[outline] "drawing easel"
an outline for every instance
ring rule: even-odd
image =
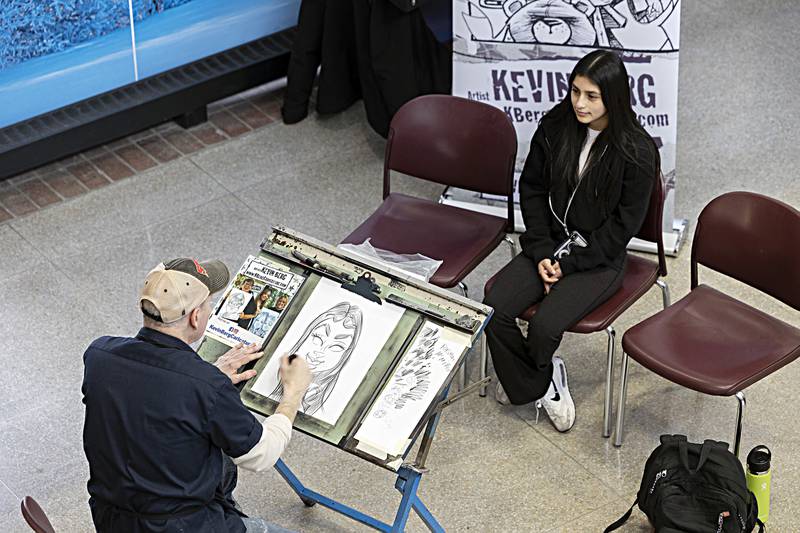
[[[415,511],[431,531],[445,531],[417,495],[417,491],[442,411],[446,406],[483,385],[483,381],[475,383],[456,394],[448,397],[450,383],[461,367],[471,346],[480,335],[492,312],[490,308],[453,293],[417,280],[392,267],[352,254],[278,225],[261,244],[261,257],[307,278],[299,292],[264,346],[265,356],[272,354],[318,280],[325,278],[336,281],[342,287],[374,302],[387,302],[404,308],[402,319],[353,396],[347,408],[333,427],[299,412],[295,422],[295,429],[326,442],[396,474],[395,488],[402,494],[393,524],[388,524],[305,487],[281,459],[274,467],[308,507],[320,504],[379,531],[403,532],[411,511]],[[441,331],[457,335],[463,348],[443,381],[418,421],[405,443],[389,452],[375,448],[357,434],[367,415],[415,339],[421,333],[423,324],[434,324]],[[271,415],[278,403],[254,392],[249,382],[242,390],[242,400],[249,409],[266,416]],[[206,360],[213,360],[229,348],[211,339],[206,339],[198,351]],[[413,461],[407,457],[418,439],[420,446]],[[255,368],[263,367],[267,363],[261,359]]]

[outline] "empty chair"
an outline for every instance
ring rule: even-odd
[[[37,502],[30,496],[26,496],[21,502],[21,511],[25,520],[32,530],[38,533],[55,533],[52,525],[44,512]]]
[[[513,175],[517,146],[515,130],[505,113],[489,105],[457,97],[442,95],[425,95],[408,102],[393,116],[386,146],[383,179],[383,202],[376,211],[341,242],[358,244],[370,237],[372,246],[400,253],[418,253],[444,261],[429,282],[446,289],[459,285],[466,295],[467,289],[462,280],[506,238],[506,232],[513,230],[514,218],[513,193]],[[483,193],[504,196],[507,200],[507,212],[504,218],[438,203],[434,201],[391,192],[389,175],[392,171],[441,184]]]
[[[575,333],[591,333],[605,331],[607,335],[607,348],[606,377],[603,418],[603,437],[611,436],[611,418],[613,369],[615,354],[615,332],[613,322],[656,284],[661,288],[664,308],[669,305],[669,293],[667,283],[659,278],[667,275],[667,271],[663,240],[663,209],[665,197],[664,182],[658,178],[652,190],[648,211],[642,226],[636,236],[641,239],[656,243],[658,257],[656,261],[632,255],[628,256],[622,285],[616,293],[585,316],[567,331]],[[488,362],[488,348],[484,334],[481,343],[481,378],[486,377]],[[518,319],[529,321],[539,308],[537,304],[527,309]],[[486,282],[484,292],[488,293],[494,281],[494,276]],[[480,395],[486,395],[484,387]]]
[[[762,195],[745,192],[732,192],[720,196],[705,206],[698,219],[691,253],[691,290],[684,298],[628,330],[622,338],[623,356],[617,412],[615,445],[622,445],[629,357],[668,380],[696,391],[715,396],[736,396],[739,402],[733,450],[738,456],[745,403],[744,389],[794,360],[800,355],[800,330],[710,286],[698,283],[698,265],[717,271],[759,290],[796,309],[800,306],[800,212],[787,204]]]

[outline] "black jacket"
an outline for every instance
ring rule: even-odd
[[[602,267],[623,268],[626,245],[639,231],[646,215],[656,173],[645,169],[654,169],[654,148],[646,146],[647,139],[641,139],[641,146],[635,147],[635,153],[642,159],[638,165],[627,160],[610,145],[598,162],[597,169],[605,174],[603,181],[609,187],[605,202],[599,200],[595,192],[587,190],[587,178],[580,182],[568,214],[566,223],[570,231],[578,230],[588,242],[587,248],[572,247],[570,255],[562,258],[559,262],[563,275]],[[555,249],[567,238],[567,234],[551,212],[548,200],[551,196],[553,209],[562,220],[572,190],[551,182],[555,139],[557,135],[556,126],[551,122],[542,121],[534,134],[520,180],[520,203],[526,230],[519,238],[523,253],[537,263],[545,258],[551,258]]]

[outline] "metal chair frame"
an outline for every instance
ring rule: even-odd
[[[753,201],[766,199],[770,201],[780,203],[773,199],[752,193],[731,192],[716,198],[706,205],[699,217],[692,246],[691,271],[691,290],[698,288],[698,264],[704,264],[704,260],[698,258],[698,249],[700,245],[700,237],[703,214],[712,204],[719,201],[724,197],[731,198],[735,197],[750,196],[749,201]],[[627,382],[630,356],[623,350],[616,415],[614,446],[621,447],[623,440],[625,408],[627,389]],[[746,398],[743,390],[739,390],[733,394],[737,401],[737,413],[734,434],[733,452],[738,458],[740,450],[744,415],[746,405]],[[725,274],[730,275],[739,280],[787,303],[797,308],[796,301],[792,303],[785,300],[768,288],[761,287],[722,269],[715,268],[714,265],[706,265]]]
[[[613,372],[615,356],[616,336],[616,332],[612,324],[605,329],[607,340],[606,374],[604,394],[603,423],[603,437],[607,438],[611,436],[611,426],[613,395]],[[485,332],[481,338],[480,351],[481,349],[481,358],[480,363],[481,371],[480,378],[483,379],[488,375],[488,355],[489,351],[486,340]],[[671,304],[669,287],[666,281],[662,279],[657,279],[656,284],[661,290],[662,296],[663,307],[666,308]],[[627,372],[627,356],[623,354],[623,372]],[[480,396],[486,396],[486,385],[481,388]],[[622,388],[620,394],[624,394]]]

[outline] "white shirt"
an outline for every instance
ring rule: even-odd
[[[262,424],[263,428],[261,439],[250,451],[239,457],[233,459],[234,464],[248,470],[259,472],[272,467],[280,457],[289,442],[291,436],[292,424],[284,414],[275,414],[265,419]]]
[[[587,135],[581,152],[579,157],[578,172],[579,177],[583,173],[591,148],[601,131],[597,130],[587,127]]]

